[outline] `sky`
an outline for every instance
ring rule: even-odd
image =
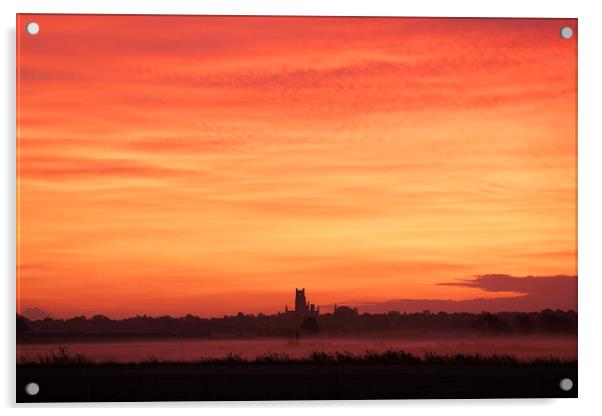
[[[219,316],[238,313],[273,313],[293,306],[294,288],[305,288],[309,301],[326,309],[333,304],[395,306],[395,300],[461,302],[477,299],[493,302],[521,296],[520,309],[536,310],[549,292],[561,308],[576,308],[577,216],[577,40],[560,38],[560,28],[569,25],[578,33],[575,19],[484,19],[19,15],[17,23],[17,309],[40,308],[56,317],[101,314],[116,318],[141,314]],[[40,23],[40,33],[34,37],[24,32],[29,21]],[[529,275],[542,285],[514,284]],[[546,284],[561,279],[566,285]],[[492,279],[502,283],[491,290]]]

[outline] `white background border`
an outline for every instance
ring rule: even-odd
[[[53,0],[24,0],[20,1],[2,0],[0,4],[2,27],[2,49],[0,114],[3,130],[0,151],[0,219],[1,241],[0,258],[2,282],[2,311],[0,343],[0,406],[14,408],[15,388],[14,356],[15,270],[15,13],[115,13],[156,14],[317,15],[487,17],[579,17],[579,399],[548,400],[473,400],[394,401],[282,402],[99,404],[48,405],[42,410],[40,405],[23,406],[26,413],[43,411],[45,415],[81,412],[77,407],[86,406],[85,413],[104,414],[107,407],[124,407],[112,411],[126,413],[133,407],[145,407],[148,414],[157,415],[165,412],[164,406],[178,407],[178,411],[195,412],[209,412],[213,414],[233,414],[244,411],[248,416],[325,414],[340,411],[352,416],[374,411],[384,415],[417,412],[429,415],[481,415],[485,412],[490,416],[529,412],[549,415],[592,414],[602,411],[600,387],[602,344],[601,328],[602,258],[602,128],[602,19],[600,1],[556,1],[500,0],[496,1],[462,0],[429,0],[411,1],[389,0],[245,0]]]

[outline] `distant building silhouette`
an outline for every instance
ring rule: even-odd
[[[353,308],[346,306],[337,306],[335,303],[333,313],[335,316],[352,317],[358,316],[358,312],[357,308]]]
[[[307,300],[305,294],[305,288],[300,289],[295,289],[295,307],[294,311],[289,311],[288,306],[285,306],[285,313],[293,313],[302,316],[315,316],[319,315],[319,305],[317,308],[314,304],[310,304]]]

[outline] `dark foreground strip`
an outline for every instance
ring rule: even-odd
[[[17,366],[17,402],[160,401],[271,400],[385,399],[540,398],[577,397],[577,365],[549,366],[517,365],[497,366],[462,365],[408,365],[394,364],[372,365],[342,364],[226,364],[217,365],[205,364],[149,364],[127,365],[105,364],[107,365],[57,366]],[[36,397],[25,394],[25,384],[36,382],[41,387]],[[568,393],[558,387],[562,378],[571,378],[575,386]]]

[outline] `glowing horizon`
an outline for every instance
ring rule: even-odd
[[[538,276],[577,275],[577,150],[576,119],[577,41],[560,39],[559,28],[569,25],[577,32],[577,19],[488,19],[19,15],[17,25],[18,210],[17,311],[36,306],[58,317],[101,314],[116,318],[140,314],[218,316],[240,312],[272,313],[290,306],[294,287],[305,287],[313,304],[322,305],[349,302],[387,302],[393,299],[471,299],[515,296],[515,291],[488,291],[476,286],[443,284],[482,275]],[[24,24],[33,19],[41,25],[37,37],[24,34]]]

